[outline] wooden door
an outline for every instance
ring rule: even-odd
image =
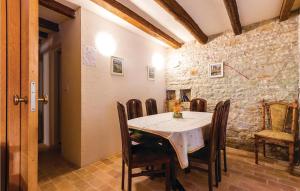
[[[21,14],[20,9],[21,4],[20,1],[8,1],[7,2],[7,150],[8,164],[7,189],[12,191],[17,190],[20,183],[20,133],[21,121],[20,112],[21,108],[20,105],[14,105],[13,99],[14,95],[20,96],[20,68],[21,64],[20,35],[20,21]]]
[[[2,0],[6,5],[6,37],[7,41],[6,54],[6,120],[6,153],[7,157],[6,182],[6,190],[12,191],[19,190],[26,191],[28,190],[33,191],[37,190],[37,147],[38,143],[37,136],[37,108],[38,76],[38,0]]]
[[[0,145],[1,143],[0,152],[0,157],[1,155],[0,162],[0,190],[3,191],[5,190],[6,182],[6,150],[7,152],[6,145],[6,59],[7,54],[6,47],[6,0],[1,0],[0,8],[1,28],[1,41],[0,46],[1,50],[0,79],[0,118],[1,122],[0,131]]]

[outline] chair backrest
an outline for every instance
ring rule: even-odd
[[[130,99],[126,104],[127,110],[128,120],[136,118],[141,117],[143,116],[142,103],[140,100],[136,99]]]
[[[284,131],[286,130],[290,111],[291,111],[291,122],[292,122],[290,131],[293,133],[297,130],[298,112],[298,102],[296,101],[292,103],[288,103],[280,101],[276,102],[265,102],[263,99],[262,104],[263,112],[262,110],[263,118],[263,129],[266,129],[266,120],[267,120],[269,128],[270,129],[274,131]]]
[[[128,164],[131,158],[131,142],[128,127],[125,110],[125,108],[121,103],[117,102],[117,106],[119,119],[120,128],[121,132],[122,148],[122,155],[124,161]]]
[[[209,136],[209,143],[210,159],[209,159],[211,162],[215,160],[218,147],[219,140],[219,131],[218,131],[221,127],[223,111],[223,103],[222,101],[218,103],[215,108],[214,111],[211,123],[210,131]]]
[[[207,101],[204,99],[198,98],[194,98],[196,99],[192,99],[190,103],[190,111],[202,112],[206,112],[207,110]]]
[[[147,115],[154,115],[158,113],[157,108],[157,104],[155,99],[151,98],[149,99],[147,99],[146,102],[145,101]]]
[[[230,101],[229,99],[225,101],[223,105],[223,111],[222,122],[220,132],[220,137],[219,135],[220,139],[218,140],[220,140],[219,145],[220,143],[220,148],[223,149],[226,145],[226,134],[228,119],[230,107]]]

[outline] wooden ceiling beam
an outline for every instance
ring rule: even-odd
[[[284,21],[288,19],[292,8],[295,1],[296,0],[283,0],[283,2],[280,13],[279,19],[280,21]]]
[[[234,31],[235,35],[238,35],[242,33],[242,28],[239,16],[238,9],[237,5],[236,0],[223,0],[229,17],[233,31]]]
[[[59,24],[56,23],[43,18],[39,17],[39,27],[45,28],[46,29],[51,30],[55,32],[59,32]]]
[[[109,11],[128,22],[141,30],[158,39],[164,42],[174,48],[179,48],[183,45],[182,44],[155,26],[139,15],[122,4],[115,0],[92,0],[92,1],[105,9]]]
[[[39,31],[39,37],[42,38],[46,38],[44,39],[48,38],[48,33],[41,31]]]
[[[73,9],[58,2],[53,0],[39,0],[39,3],[40,5],[45,7],[49,9],[64,15],[70,18],[75,18],[75,12],[77,12]]]
[[[155,2],[159,5],[166,11],[170,14],[180,23],[195,37],[197,41],[203,44],[207,43],[208,39],[207,35],[202,31],[198,25],[192,18],[179,3],[175,0],[155,0]]]

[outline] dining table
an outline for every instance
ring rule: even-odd
[[[205,139],[207,136],[208,130],[210,126],[213,114],[208,112],[202,112],[182,111],[182,118],[173,118],[173,112],[162,113],[154,115],[145,116],[128,120],[128,125],[129,129],[149,133],[163,138],[168,141],[172,148],[174,155],[177,159],[179,163],[181,169],[186,169],[189,165],[188,154],[197,151],[205,146]],[[171,165],[173,169],[172,170],[173,175],[172,180],[172,185],[173,189],[182,191],[185,190],[183,186],[180,182],[176,177],[175,170],[175,165]]]

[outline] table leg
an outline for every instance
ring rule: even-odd
[[[175,158],[177,157],[175,152],[172,146],[168,140],[166,140],[162,142],[162,144],[166,149],[167,153],[171,156],[171,165],[170,163],[171,173],[170,177],[171,179],[171,184],[172,190],[177,191],[185,191],[184,187],[183,186],[177,178],[176,175],[176,169]]]
[[[171,168],[171,176],[172,188],[174,191],[176,190],[181,191],[185,191],[184,187],[183,186],[177,178],[176,175],[176,167],[175,160],[174,160],[176,156],[176,153],[175,155],[173,151],[172,153]]]

